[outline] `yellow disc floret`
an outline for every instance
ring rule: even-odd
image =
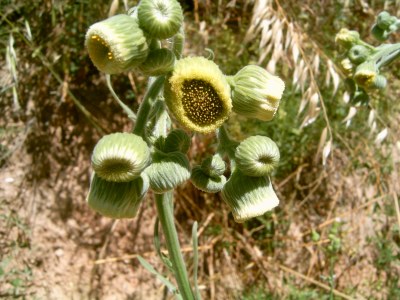
[[[223,74],[215,63],[202,57],[194,57],[180,60],[176,65],[172,74],[166,82],[164,94],[167,105],[169,109],[175,116],[178,121],[185,127],[196,132],[207,133],[217,129],[228,117],[232,108],[232,102],[230,96],[230,88]]]

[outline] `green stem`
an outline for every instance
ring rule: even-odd
[[[238,144],[237,142],[231,139],[230,138],[228,133],[224,125],[218,129],[217,133],[218,141],[219,141],[218,152],[223,155],[223,154],[227,154],[230,160],[234,162],[235,156],[235,150]]]
[[[386,45],[387,44],[380,46],[382,47],[378,47],[379,51],[371,58],[375,60],[378,69],[390,63],[394,60],[400,57],[400,43],[396,43],[398,44]]]
[[[165,80],[165,76],[159,76],[151,83],[148,89],[140,106],[139,110],[137,114],[137,120],[133,132],[134,133],[143,137],[144,135],[144,131],[149,114],[153,103],[157,98],[163,86]]]
[[[165,237],[166,242],[169,255],[171,260],[179,290],[184,300],[193,300],[194,298],[192,290],[190,285],[186,268],[180,248],[180,246],[174,220],[172,205],[173,197],[173,191],[170,191],[163,194],[156,194],[155,197],[158,215]]]

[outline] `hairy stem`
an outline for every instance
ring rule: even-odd
[[[137,116],[137,120],[133,132],[134,133],[143,137],[144,135],[144,131],[149,114],[153,103],[157,98],[163,86],[165,80],[165,76],[159,76],[153,81],[148,85],[150,85],[147,91],[141,104]]]
[[[192,290],[189,281],[188,276],[182,254],[180,250],[180,246],[174,220],[172,205],[173,197],[173,193],[174,192],[170,191],[163,194],[156,194],[155,197],[159,221],[160,221],[165,237],[166,242],[169,255],[172,265],[174,272],[175,278],[177,282],[180,293],[184,300],[193,300],[194,298]]]

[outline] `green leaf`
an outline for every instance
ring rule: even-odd
[[[156,276],[169,290],[175,294],[179,293],[178,292],[176,287],[165,277],[153,268],[153,266],[148,263],[143,257],[139,256],[137,257],[141,265],[152,274]]]
[[[197,275],[198,269],[198,242],[197,231],[198,225],[197,221],[195,221],[192,228],[192,233],[193,253],[193,275],[194,279],[195,299],[197,300],[201,300],[201,295],[198,286],[198,273]]]
[[[172,263],[168,257],[164,255],[161,251],[161,244],[159,236],[159,219],[157,216],[156,221],[154,227],[154,238],[153,240],[156,251],[158,255],[164,264],[168,269],[172,274],[174,272],[173,269]]]

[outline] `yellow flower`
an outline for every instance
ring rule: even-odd
[[[213,62],[202,57],[193,57],[179,60],[175,66],[174,70],[167,80],[164,89],[164,95],[166,103],[169,109],[179,122],[186,128],[197,132],[208,133],[216,129],[222,125],[228,117],[232,108],[232,101],[230,97],[230,88],[225,77],[217,65]]]
[[[85,43],[92,61],[95,66],[101,71],[108,74],[115,74],[130,70],[145,61],[148,54],[148,47],[146,39],[143,32],[139,27],[137,19],[130,16],[121,14],[112,17],[92,25],[87,32]]]

